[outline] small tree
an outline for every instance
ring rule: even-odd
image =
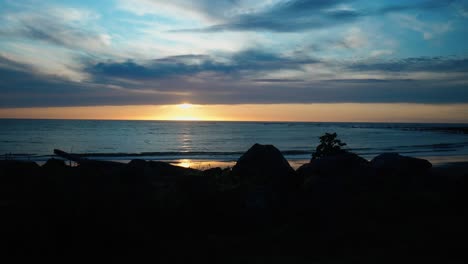
[[[326,133],[318,138],[320,139],[320,144],[316,147],[316,151],[312,154],[312,160],[320,158],[326,156],[335,155],[341,153],[346,152],[346,150],[341,149],[348,144],[341,142],[341,140],[337,139],[337,134],[335,133]]]

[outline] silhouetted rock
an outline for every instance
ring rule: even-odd
[[[247,256],[238,262],[252,260],[250,256],[269,256],[274,263],[278,256],[311,256],[302,263],[336,261],[374,262],[389,256],[404,257],[408,253],[429,258],[433,255],[446,259],[455,256],[452,252],[464,254],[466,246],[461,242],[466,236],[466,222],[467,175],[455,166],[456,174],[451,175],[447,169],[433,171],[429,162],[396,154],[384,154],[377,157],[371,163],[352,153],[322,156],[294,171],[278,149],[270,145],[255,144],[239,160],[232,170],[215,168],[203,171],[179,167],[163,162],[133,160],[127,164],[80,159],[80,166],[71,167],[61,160],[50,159],[41,167],[32,162],[12,161],[0,161],[0,207],[4,224],[0,225],[0,240],[7,246],[2,248],[21,256],[33,253],[41,256],[62,254],[73,256],[90,252],[108,256],[117,252],[134,256],[144,252],[167,259],[189,252],[213,254],[228,258],[238,255]],[[430,170],[429,177],[424,172]]]
[[[232,170],[233,175],[240,178],[240,183],[243,185],[256,186],[271,185],[277,187],[295,186],[301,181],[288,162],[277,148],[272,145],[265,145],[255,144],[245,153],[241,156]]]
[[[107,172],[114,172],[121,169],[125,167],[126,164],[119,162],[108,161],[92,160],[88,160],[85,162],[80,163],[77,167],[82,169],[89,170],[93,170],[102,172],[106,171]]]
[[[221,168],[217,167],[215,168],[211,168],[203,171],[203,175],[210,176],[218,177],[222,175],[223,171]]]
[[[37,175],[39,173],[39,169],[40,167],[34,162],[29,161],[9,160],[0,160],[0,176],[7,175],[27,175],[29,176],[33,175]]]
[[[349,176],[366,173],[369,166],[369,162],[365,159],[361,157],[356,154],[349,152],[343,152],[337,155],[325,156],[318,159],[314,159],[309,163],[305,164],[298,168],[297,173],[309,181],[311,176],[312,177],[319,175],[338,176]]]
[[[390,174],[410,174],[415,173],[419,174],[423,173],[427,173],[432,166],[430,162],[426,160],[412,157],[403,156],[396,153],[386,153],[376,156],[371,162],[371,167],[379,172]]]
[[[175,177],[193,174],[200,174],[200,171],[194,169],[181,167],[179,166],[175,166],[165,162],[155,161],[148,161],[140,160],[136,159],[129,162],[126,166],[126,170],[138,174],[148,176],[152,176],[156,177],[158,176]]]
[[[32,194],[37,186],[40,179],[41,173],[40,167],[34,162],[27,161],[7,160],[2,160],[0,163],[0,201],[5,197],[10,197],[11,199],[20,200]]]
[[[241,197],[250,213],[247,213],[251,226],[248,228],[263,228],[275,221],[279,221],[282,217],[277,214],[288,215],[286,208],[290,208],[296,195],[298,190],[302,184],[302,179],[298,176],[278,149],[271,145],[266,145],[254,144],[245,154],[241,156],[232,170],[232,176],[239,179]]]
[[[48,160],[47,160],[45,164],[41,166],[43,167],[41,168],[48,170],[48,171],[61,170],[68,167],[65,163],[65,161],[63,160],[52,158]]]
[[[7,160],[3,161],[0,161],[0,203],[2,199],[9,199],[20,200],[25,199],[25,196],[30,196],[37,186],[41,174],[40,167],[34,162],[24,161]]]

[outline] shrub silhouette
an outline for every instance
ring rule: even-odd
[[[320,141],[320,143],[316,148],[315,152],[312,155],[312,160],[327,156],[334,155],[345,152],[347,151],[341,148],[347,145],[347,144],[338,139],[337,138],[337,134],[335,133],[325,133],[325,134],[319,137]]]

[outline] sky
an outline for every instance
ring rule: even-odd
[[[417,0],[413,1],[393,0],[368,1],[356,0],[198,0],[101,0],[51,1],[23,0],[0,0],[0,118],[58,118],[216,120],[432,122],[468,122],[468,0]]]

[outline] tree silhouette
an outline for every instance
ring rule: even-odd
[[[334,155],[345,152],[347,151],[341,148],[347,145],[347,144],[338,139],[337,138],[337,133],[325,133],[325,134],[319,137],[320,141],[320,143],[316,148],[315,152],[312,155],[312,160],[327,156]]]

